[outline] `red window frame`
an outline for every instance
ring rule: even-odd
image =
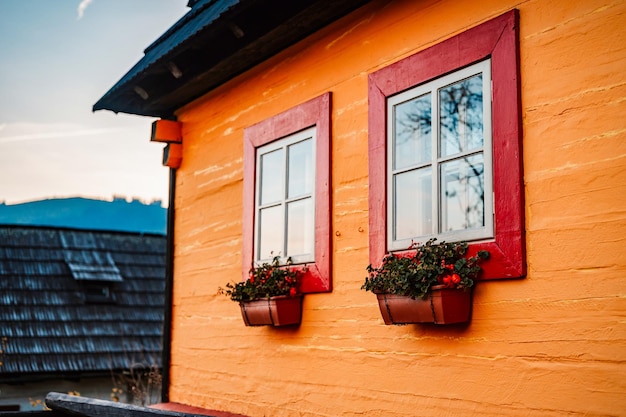
[[[302,293],[327,292],[332,290],[331,272],[330,201],[330,179],[331,93],[329,92],[244,129],[243,220],[242,278],[246,279],[254,259],[254,237],[256,157],[257,148],[312,126],[316,126],[316,142],[315,215],[315,262],[306,264],[306,266],[300,289]]]
[[[494,193],[494,239],[470,244],[470,255],[480,250],[489,250],[491,257],[483,266],[482,279],[515,278],[526,276],[524,225],[524,210],[521,145],[522,140],[519,71],[519,15],[517,10],[513,10],[417,53],[369,75],[369,176],[370,180],[369,211],[369,226],[370,262],[377,266],[387,252],[387,194],[386,190],[387,160],[386,123],[387,97],[485,59],[491,58],[492,84],[493,189]]]

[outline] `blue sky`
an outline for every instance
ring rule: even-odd
[[[153,118],[116,114],[109,111],[92,112],[92,105],[143,56],[143,50],[188,11],[187,0],[0,0],[0,201],[10,204],[47,198],[79,196],[109,200],[115,195],[149,201],[160,199],[166,204],[168,189],[168,169],[161,165],[163,145],[148,142]]]

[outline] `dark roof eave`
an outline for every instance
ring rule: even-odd
[[[272,23],[258,17],[259,10],[276,4],[276,0],[231,0],[212,2],[207,0],[193,9],[149,47],[145,50],[145,56],[93,106],[93,111],[101,110],[164,118],[171,118],[176,110],[237,76],[368,2],[370,0],[302,0],[298,2],[285,1],[285,7],[272,15],[276,21]],[[181,67],[182,74],[177,78],[173,75],[172,65]],[[244,36],[238,36],[237,30],[243,31]]]

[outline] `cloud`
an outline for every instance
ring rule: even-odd
[[[94,0],[82,0],[79,5],[77,9],[77,20],[80,20],[83,16],[86,9],[92,2]]]
[[[5,136],[0,135],[0,144],[15,142],[19,142],[46,139],[63,139],[77,137],[110,134],[118,133],[125,130],[121,128],[94,128],[86,129],[75,125],[65,124],[37,124],[19,123],[14,125],[0,124],[0,131],[4,131]]]

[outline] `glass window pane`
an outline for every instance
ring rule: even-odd
[[[304,195],[311,194],[313,190],[314,175],[314,171],[312,149],[312,140],[309,139],[289,146],[288,151],[288,197],[293,198]]]
[[[287,249],[287,256],[295,257],[299,255],[312,254],[314,241],[314,211],[312,198],[307,198],[302,200],[296,201],[288,204]]]
[[[409,239],[430,234],[433,232],[432,227],[432,169],[429,167],[424,169],[415,170],[394,176],[394,240]]]
[[[465,158],[448,162],[441,165],[441,224],[442,232],[461,230],[483,227],[485,223],[484,210],[484,166],[483,155],[480,154]]]
[[[279,149],[269,153],[263,154],[260,159],[260,204],[263,205],[274,202],[281,201],[284,197],[283,186],[284,188],[284,179],[283,150]]]
[[[440,150],[441,156],[447,156],[483,147],[483,80],[482,73],[474,76],[445,87],[439,90],[440,126]]]
[[[393,156],[393,169],[399,169],[431,160],[431,94],[429,93],[408,101],[394,106],[394,121]]]
[[[259,211],[259,250],[257,255],[257,259],[267,259],[279,255],[284,255],[283,238],[284,221],[283,218],[283,210],[282,206],[273,206]]]

